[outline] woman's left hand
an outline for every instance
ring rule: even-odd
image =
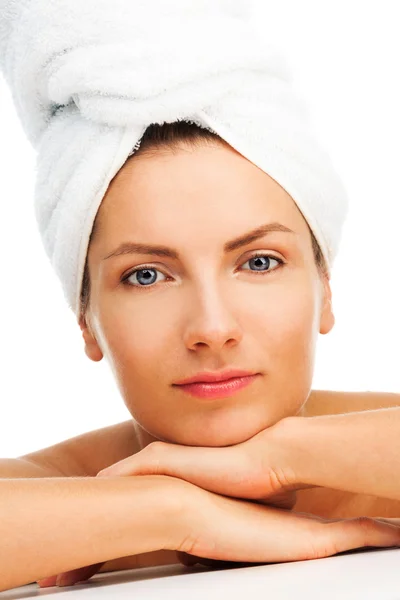
[[[97,476],[125,476],[154,474],[172,476],[183,479],[204,489],[220,494],[233,497],[261,501],[283,508],[292,508],[295,497],[294,490],[309,487],[296,481],[296,476],[291,467],[282,441],[280,421],[276,425],[269,427],[243,443],[226,447],[203,447],[185,446],[162,442],[151,443],[141,451],[100,471]]]

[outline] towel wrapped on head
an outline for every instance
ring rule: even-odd
[[[252,27],[250,0],[83,0],[0,0],[0,67],[10,88],[18,115],[29,140],[37,151],[35,211],[45,249],[60,280],[69,306],[79,316],[81,285],[90,234],[97,211],[111,181],[126,161],[150,124],[188,120],[210,129],[275,180],[291,195],[312,229],[329,268],[337,252],[342,227],[347,211],[347,194],[326,153],[313,135],[305,102],[295,94],[289,69],[283,57],[258,39]]]

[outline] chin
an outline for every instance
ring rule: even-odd
[[[195,431],[192,431],[188,428],[179,436],[180,440],[176,440],[175,443],[192,446],[209,447],[224,447],[236,445],[245,442],[267,428],[269,424],[251,423],[246,424],[242,423],[226,423],[225,425],[217,424],[214,426],[208,426],[201,430],[197,427]]]
[[[265,428],[252,429],[249,429],[245,431],[243,429],[233,432],[228,432],[224,435],[219,434],[219,436],[211,440],[210,441],[209,446],[218,447],[222,447],[231,446],[243,443],[250,439],[256,435]]]

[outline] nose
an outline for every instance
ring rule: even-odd
[[[237,344],[241,341],[243,334],[239,324],[228,304],[217,291],[212,291],[208,290],[205,294],[203,288],[203,293],[201,297],[198,301],[193,301],[191,315],[184,336],[185,346],[191,350],[195,350],[206,347],[213,351],[219,351],[226,346],[232,346]]]

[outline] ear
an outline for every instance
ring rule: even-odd
[[[85,348],[85,352],[88,357],[95,362],[101,361],[103,357],[103,353],[93,333],[89,323],[87,317],[81,316],[79,319],[79,325],[82,332],[82,336],[84,340]]]
[[[329,277],[325,274],[322,278],[323,292],[323,299],[321,309],[320,323],[320,327],[319,331],[321,334],[325,334],[329,333],[332,329],[335,323],[335,318],[333,313],[332,304],[332,294]]]

